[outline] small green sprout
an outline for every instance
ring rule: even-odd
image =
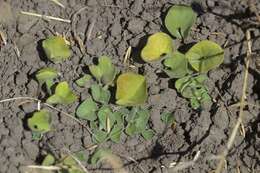
[[[217,44],[214,42],[207,40],[203,40],[191,47],[186,54],[186,58],[187,57],[189,62],[193,68],[197,71],[201,73],[205,73],[217,67],[223,62],[224,58],[224,52],[222,48]]]
[[[166,16],[165,21],[165,25],[169,32],[174,36],[180,39],[183,39],[187,37],[191,28],[196,21],[197,17],[197,15],[190,6],[180,5],[175,5],[171,7]]]
[[[54,84],[54,79],[58,77],[58,73],[56,69],[47,67],[45,68],[43,68],[39,70],[36,74],[36,78],[40,85],[41,85],[45,84],[47,89],[48,93],[51,94],[51,88]]]
[[[128,106],[133,106],[140,105],[145,103],[147,99],[147,91],[146,80],[144,76],[130,72],[126,73],[124,73],[119,76],[117,80],[117,84],[116,97],[117,101],[115,102],[119,105]]]
[[[85,87],[91,79],[92,77],[89,75],[87,74],[83,76],[75,81],[76,84],[80,87]]]
[[[43,109],[44,110],[37,111],[34,113],[32,117],[28,119],[28,126],[33,132],[37,132],[42,134],[43,133],[47,132],[51,130],[51,117],[48,111]]]
[[[64,82],[60,82],[56,87],[55,92],[55,94],[49,97],[46,102],[50,104],[70,104],[76,101],[77,100],[77,96],[73,93],[69,87],[69,85],[65,80]]]
[[[87,99],[80,104],[76,111],[76,114],[79,118],[89,120],[89,121],[93,121],[97,119],[96,110],[97,112],[98,107],[96,103],[90,98],[88,99]]]
[[[112,63],[110,58],[106,56],[102,56],[99,58],[99,62],[98,65],[93,65],[89,66],[89,69],[91,73],[98,81],[103,83],[104,84],[109,85],[113,84],[113,82],[118,72]]]
[[[42,45],[46,55],[48,59],[55,63],[63,61],[67,59],[71,56],[71,52],[68,45],[67,45],[65,40],[63,37],[59,36],[52,36],[43,41]]]
[[[171,77],[174,78],[179,78],[183,77],[191,71],[188,68],[188,61],[184,54],[183,54],[179,52],[174,52],[174,53],[165,59],[163,63],[166,68],[164,71]]]
[[[150,36],[148,39],[146,46],[142,49],[141,56],[144,61],[149,62],[157,60],[161,58],[163,56],[161,55],[167,54],[165,55],[172,53],[173,49],[173,45],[171,37],[165,33],[161,32],[159,32]]]
[[[91,93],[94,100],[100,103],[104,104],[108,104],[108,103],[110,99],[110,95],[111,97],[110,91],[106,89],[101,87],[100,85],[96,84],[95,84],[91,86]]]

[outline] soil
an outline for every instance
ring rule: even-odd
[[[109,55],[118,67],[123,68],[122,64],[125,53],[130,45],[133,49],[131,63],[135,66],[135,70],[147,76],[149,91],[149,98],[147,106],[151,108],[151,116],[150,125],[157,133],[151,141],[146,141],[140,137],[124,138],[120,144],[108,142],[103,146],[110,148],[117,154],[121,156],[127,171],[136,173],[141,172],[159,173],[172,172],[165,168],[175,162],[183,162],[192,160],[196,153],[200,151],[200,156],[196,164],[179,172],[203,173],[214,169],[219,161],[209,158],[222,152],[238,116],[238,107],[230,107],[231,115],[224,106],[235,104],[240,100],[242,90],[244,62],[247,47],[245,36],[245,32],[248,28],[252,28],[252,49],[255,54],[260,53],[260,28],[252,21],[256,21],[244,0],[208,0],[193,5],[199,16],[197,21],[186,44],[205,39],[213,40],[225,48],[225,63],[208,74],[210,79],[208,83],[210,94],[216,102],[204,110],[197,111],[190,108],[188,101],[180,96],[174,88],[173,80],[169,79],[161,70],[159,62],[150,64],[142,62],[139,55],[145,39],[154,32],[163,31],[167,32],[163,26],[163,19],[168,8],[173,4],[192,4],[190,0],[108,0],[104,1],[88,0],[60,0],[66,6],[65,10],[50,1],[42,0],[7,0],[12,12],[7,18],[0,18],[0,30],[7,36],[7,45],[1,45],[0,54],[0,90],[1,100],[20,96],[37,97],[38,84],[34,78],[35,71],[43,67],[55,67],[61,74],[60,81],[67,80],[82,100],[89,97],[87,90],[77,87],[74,82],[80,75],[84,73],[87,65],[101,55]],[[17,101],[0,103],[0,172],[7,173],[24,172],[24,166],[39,164],[46,153],[51,153],[58,157],[67,148],[72,152],[83,150],[87,157],[92,153],[84,148],[91,145],[91,138],[89,132],[74,121],[53,111],[53,118],[54,130],[44,135],[42,140],[38,141],[33,140],[31,131],[25,125],[26,120],[37,108],[37,104]],[[245,110],[246,115],[243,123],[245,130],[245,137],[238,134],[235,140],[234,146],[227,158],[227,166],[224,172],[235,173],[239,167],[241,173],[252,172],[260,172],[260,123],[259,108],[248,106]],[[66,19],[71,19],[74,13],[85,6],[89,7],[78,14],[75,23],[78,34],[86,46],[86,53],[82,54],[78,46],[72,42],[73,55],[70,60],[60,64],[53,64],[47,61],[41,49],[41,40],[56,33],[64,34],[72,41],[71,25],[63,22],[45,20],[20,14],[20,10],[59,17]],[[248,103],[259,105],[260,89],[260,76],[253,62],[250,67],[247,96]],[[166,127],[160,120],[160,113],[165,111],[172,112],[176,120],[175,128]],[[103,166],[94,167],[84,163],[91,172],[112,172]],[[73,114],[78,103],[66,107],[58,105],[63,111]],[[86,39],[89,30],[94,20],[95,24],[90,39]],[[20,50],[20,56],[15,50],[15,46]],[[130,161],[130,156],[138,162]],[[255,6],[260,9],[259,1]],[[175,39],[176,45],[181,44]]]

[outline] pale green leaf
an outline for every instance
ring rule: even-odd
[[[91,76],[87,74],[82,77],[76,80],[75,83],[80,87],[85,87],[87,83],[91,80]]]
[[[38,111],[34,113],[32,117],[28,119],[28,126],[32,131],[44,133],[50,131],[51,129],[51,117],[48,111],[43,109],[43,110]]]
[[[97,84],[95,84],[91,86],[91,93],[94,100],[101,103],[106,104],[109,102],[111,94],[110,94],[109,90],[107,90],[103,88],[99,85]]]
[[[122,74],[118,77],[117,82],[116,99],[117,99],[116,103],[120,105],[128,106],[132,106],[144,104],[146,102],[147,98],[147,93],[146,80],[144,76],[130,72]]]
[[[68,45],[67,46],[66,42],[64,38],[60,36],[53,36],[43,41],[42,45],[46,55],[48,58],[50,60],[56,63],[56,62],[60,62],[65,60],[69,58],[71,56],[71,52]]]
[[[154,61],[160,59],[164,54],[168,54],[172,53],[173,49],[173,45],[171,37],[165,33],[159,32],[150,36],[148,39],[146,46],[142,49],[141,54],[142,59],[147,62]]]
[[[55,94],[49,97],[46,102],[52,104],[59,104],[57,103],[64,104],[70,104],[76,101],[77,100],[77,96],[73,93],[69,87],[68,83],[65,80],[64,82],[60,82],[56,87],[55,92]]]
[[[90,98],[88,99],[87,99],[79,105],[79,106],[76,111],[77,118],[78,116],[79,118],[88,120],[93,121],[97,119],[97,117],[96,112],[98,108],[96,103]]]
[[[142,133],[141,133],[144,139],[147,140],[151,140],[155,134],[155,133],[152,129],[149,129],[142,131]]]
[[[40,69],[36,74],[36,78],[40,84],[42,84],[47,81],[48,81],[52,80],[51,81],[55,78],[58,77],[58,73],[56,69],[47,67],[46,68]]]
[[[189,62],[193,68],[197,71],[201,73],[205,73],[217,67],[223,62],[224,58],[224,52],[222,48],[217,44],[214,42],[208,40],[204,40],[196,44],[186,53],[186,57],[187,57]]]
[[[197,17],[197,15],[190,6],[180,5],[175,5],[171,7],[168,12],[165,19],[165,25],[169,32],[174,36],[178,38],[186,38],[188,35],[191,28],[196,21]]]

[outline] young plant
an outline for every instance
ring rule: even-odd
[[[147,91],[146,80],[144,76],[130,72],[128,72],[120,75],[117,80],[116,101],[117,99],[116,103],[119,105],[128,106],[135,106],[144,104],[147,99]]]
[[[114,83],[113,82],[118,72],[112,63],[110,58],[106,56],[102,56],[99,58],[99,62],[98,65],[93,65],[89,66],[89,69],[91,73],[98,81],[99,82],[101,82],[106,85],[110,85]]]
[[[173,47],[172,40],[170,36],[162,32],[158,32],[150,36],[148,39],[146,46],[142,49],[141,54],[142,59],[147,62],[156,61],[154,60],[159,60],[164,54],[168,54],[172,53],[173,49]]]
[[[51,88],[54,84],[54,79],[58,77],[58,71],[53,68],[46,67],[48,68],[43,68],[39,70],[36,74],[36,78],[39,83],[40,86],[44,85],[45,83],[46,87],[46,88],[49,94],[51,94],[52,93]]]
[[[64,82],[60,82],[56,87],[55,92],[53,95],[48,98],[46,102],[50,104],[70,104],[76,101],[77,99],[77,97],[71,90],[68,83],[65,80]]]
[[[53,36],[48,38],[43,41],[42,46],[48,59],[55,63],[60,62],[61,62],[67,59],[71,56],[71,52],[68,45],[67,45],[66,41],[63,37],[59,36]]]
[[[171,7],[168,12],[165,19],[165,25],[168,30],[171,34],[177,38],[182,39],[186,38],[188,35],[191,28],[196,21],[197,17],[197,15],[190,6],[180,5],[175,5]]]

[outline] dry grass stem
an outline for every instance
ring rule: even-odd
[[[56,166],[48,166],[34,165],[30,165],[26,166],[27,168],[32,169],[39,169],[52,171],[56,171],[61,170],[61,168]]]
[[[0,43],[3,43],[5,46],[7,44],[7,40],[5,35],[1,30],[0,32]]]
[[[49,0],[51,1],[59,6],[63,8],[65,8],[65,7],[62,3],[57,0]]]
[[[236,123],[228,140],[226,147],[226,149],[222,152],[220,161],[219,162],[216,169],[215,173],[221,173],[225,162],[225,159],[229,151],[232,147],[236,136],[240,126],[241,126],[244,115],[244,111],[246,95],[247,86],[248,76],[249,72],[248,71],[251,57],[252,53],[252,46],[250,30],[247,30],[246,32],[247,44],[247,52],[246,61],[245,59],[246,65],[244,71],[244,76],[243,85],[242,94],[240,102],[239,116]]]
[[[71,20],[65,19],[60,18],[51,16],[43,15],[35,13],[29,12],[21,11],[21,14],[26,15],[37,17],[44,19],[54,20],[67,23],[71,23]]]

